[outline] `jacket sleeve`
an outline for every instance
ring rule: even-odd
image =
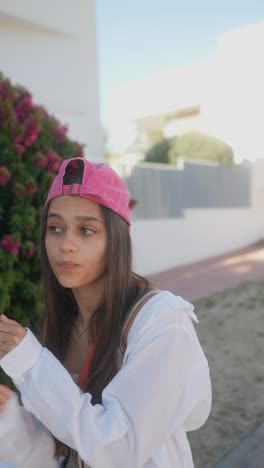
[[[0,363],[5,371],[19,388],[25,408],[37,417],[48,430],[64,443],[77,450],[82,460],[94,468],[122,468],[126,459],[126,468],[141,468],[166,440],[169,435],[179,428],[185,429],[185,422],[194,411],[197,428],[204,423],[209,414],[211,405],[211,390],[208,366],[197,339],[176,322],[159,318],[152,326],[141,332],[124,360],[123,366],[102,393],[102,404],[92,405],[90,393],[82,393],[63,366],[46,348],[42,348],[30,331],[19,345],[4,357]],[[183,310],[176,313],[186,314]]]
[[[28,412],[19,404],[17,395],[14,393],[4,409],[0,414],[0,460],[12,464],[16,468],[58,468],[59,462],[53,457],[54,449],[54,445],[53,438],[37,419],[33,415]]]

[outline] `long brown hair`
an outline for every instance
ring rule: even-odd
[[[91,335],[96,337],[96,345],[89,372],[89,380],[85,388],[92,396],[92,404],[101,403],[101,395],[103,390],[112,379],[118,371],[118,352],[123,326],[130,309],[136,301],[150,289],[150,285],[147,279],[140,276],[132,271],[132,252],[131,239],[127,222],[112,210],[101,206],[107,234],[107,268],[103,300],[101,305],[94,313],[90,322]],[[48,210],[48,205],[44,210],[42,222],[41,239],[41,260],[44,295],[43,336],[43,344],[64,364],[65,357],[73,324],[78,314],[78,307],[71,290],[61,286],[52,271],[48,259],[45,247],[45,241]],[[61,442],[55,439],[56,443],[56,456],[69,454],[69,448]]]

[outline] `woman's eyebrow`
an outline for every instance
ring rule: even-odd
[[[93,216],[76,216],[75,219],[79,221],[96,221],[100,223],[102,223],[102,221],[97,218]],[[63,216],[57,213],[49,213],[48,216],[48,218],[58,218],[63,220],[64,219]]]

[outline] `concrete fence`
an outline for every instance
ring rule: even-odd
[[[134,253],[134,269],[141,274],[150,274],[215,256],[246,246],[259,240],[264,237],[264,160],[260,159],[246,166],[239,166],[220,168],[220,171],[206,169],[203,175],[199,175],[200,167],[194,175],[194,168],[187,167],[187,180],[183,174],[178,178],[174,192],[169,184],[172,175],[159,177],[155,174],[152,179],[139,184],[141,192],[132,193],[137,199],[138,193],[142,193],[147,200],[140,199],[138,207],[133,214],[132,234]],[[210,173],[213,180],[208,180]],[[131,179],[129,183],[131,190]]]
[[[129,177],[124,177],[133,197],[138,200],[138,204],[133,212],[133,219],[149,219],[183,217],[185,208],[202,208],[249,207],[251,204],[251,167],[245,165],[223,166],[219,166],[208,164],[200,164],[189,162],[185,162],[181,171],[173,166],[164,164],[163,165],[143,163],[136,166]]]

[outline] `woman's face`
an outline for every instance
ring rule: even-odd
[[[47,254],[52,271],[61,285],[67,288],[77,288],[90,287],[101,281],[106,271],[106,248],[107,242],[105,225],[100,207],[97,203],[77,196],[62,196],[52,200],[49,207],[48,213],[45,243]]]

